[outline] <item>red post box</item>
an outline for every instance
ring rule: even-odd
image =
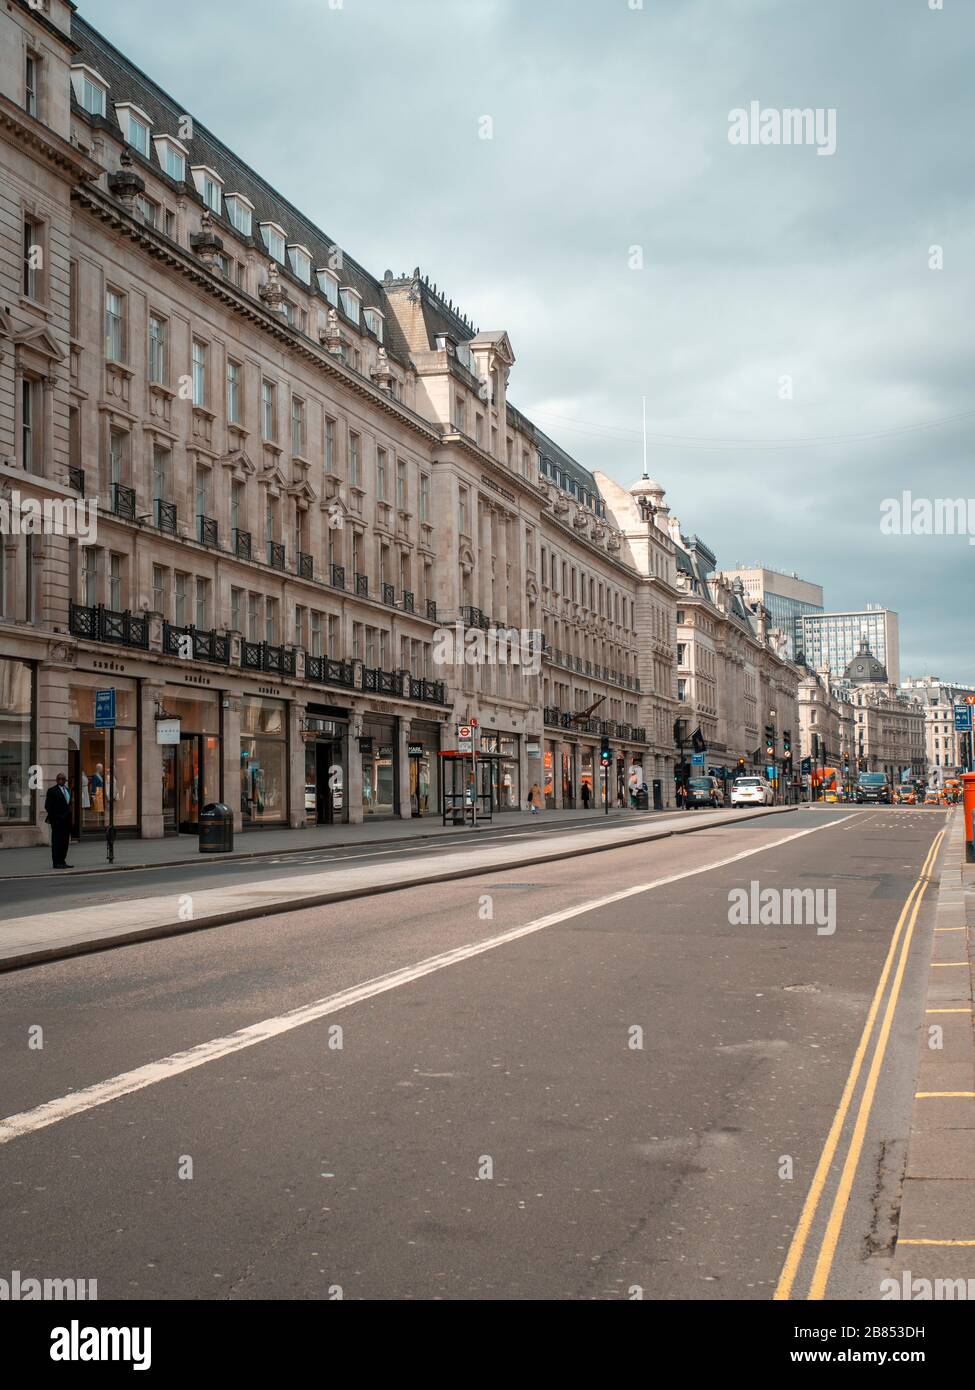
[[[963,787],[963,810],[965,826],[966,852],[966,862],[975,862],[975,842],[973,842],[973,815],[975,815],[975,772],[962,774],[961,779]]]

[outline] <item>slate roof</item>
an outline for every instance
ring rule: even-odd
[[[253,223],[254,235],[249,241],[266,255],[258,224],[263,221],[277,222],[288,234],[288,242],[304,245],[311,254],[313,268],[326,266],[330,250],[342,244],[319,228],[238,157],[204,125],[78,15],[73,16],[72,33],[78,48],[78,60],[94,68],[108,82],[107,123],[122,138],[114,104],[133,101],[153,120],[152,136],[169,134],[177,138],[181,119],[188,114],[193,118],[193,139],[180,141],[189,152],[189,165],[207,165],[224,180],[224,193],[242,193],[254,206]],[[342,246],[343,270],[337,273],[341,284],[353,287],[362,297],[363,307],[377,307],[385,313],[384,344],[389,354],[405,366],[409,361],[409,350],[392,315],[387,309],[381,282],[353,260]],[[240,236],[222,213],[212,214],[214,229],[227,235],[227,241]],[[150,161],[154,177],[168,178],[154,158]],[[279,267],[283,280],[291,284],[290,268]],[[130,148],[136,167],[145,161]],[[312,295],[319,297],[313,274]],[[75,109],[84,116],[88,115],[74,102]]]

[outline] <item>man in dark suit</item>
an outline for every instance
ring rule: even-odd
[[[61,772],[56,779],[56,784],[48,789],[45,800],[46,821],[51,827],[51,841],[53,869],[72,868],[65,861],[69,846],[71,821],[70,796],[66,776]]]

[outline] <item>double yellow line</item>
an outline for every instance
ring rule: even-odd
[[[898,956],[893,981],[876,1042],[839,1181],[816,1262],[808,1296],[809,1300],[823,1300],[862,1148],[906,966],[916,920],[945,831],[938,832],[900,914],[842,1094],[797,1225],[773,1298],[780,1301],[789,1299],[844,1128],[894,963]]]

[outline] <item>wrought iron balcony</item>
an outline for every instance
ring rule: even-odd
[[[561,711],[556,707],[546,706],[543,710],[543,720],[546,725],[559,726],[561,718]]]
[[[346,688],[355,688],[355,671],[353,663],[323,656],[314,657],[306,654],[305,661],[305,675],[308,680],[330,685],[336,685]]]
[[[286,563],[285,548],[283,543],[269,541],[267,544],[267,563],[273,568],[284,571]]]
[[[120,612],[106,608],[101,605],[85,606],[70,602],[69,607],[69,628],[71,635],[148,651],[149,643],[149,624],[147,616],[134,614],[128,611]]]
[[[294,675],[296,668],[296,649],[265,643],[259,643],[244,641],[241,645],[241,669],[258,671],[281,675]]]
[[[434,622],[438,621],[436,600],[431,599],[427,599],[425,606],[427,619]]]
[[[252,559],[252,538],[250,532],[234,527],[232,531],[233,551],[237,558],[248,560]]]
[[[646,732],[646,728],[643,726],[638,726],[633,728],[632,733],[633,740],[643,743],[647,743]]]
[[[446,704],[446,691],[445,684],[440,681],[433,681],[409,676],[409,695],[411,699],[434,703],[442,705]]]
[[[386,671],[381,668],[375,668],[362,666],[360,680],[360,688],[365,691],[373,693],[400,696],[404,695],[403,680],[403,673]]]
[[[177,509],[176,504],[167,502],[156,498],[154,508],[155,526],[161,531],[174,536],[177,534]]]
[[[330,568],[330,583],[332,587],[344,590],[346,586],[345,579],[345,567],[341,565],[332,564]]]
[[[402,611],[412,613],[415,611],[415,597],[412,592],[404,590],[402,594],[402,599],[401,603]]]
[[[197,514],[197,538],[202,544],[215,547],[218,545],[218,525],[216,520],[202,514]]]
[[[83,496],[85,495],[85,474],[83,468],[75,466],[69,466],[67,471],[68,479],[68,485]]]
[[[299,551],[297,555],[296,570],[299,577],[310,580],[313,579],[313,558],[311,554]]]
[[[395,585],[384,582],[381,587],[382,598],[382,602],[388,606],[395,607]]]
[[[123,519],[134,520],[136,513],[136,497],[135,490],[120,483],[112,483],[112,510],[113,514]]]
[[[461,617],[462,621],[466,627],[486,629],[490,626],[489,618],[478,608],[469,606],[461,607]]]
[[[163,631],[163,653],[172,656],[183,657],[187,646],[184,639],[188,636],[191,640],[191,659],[198,661],[207,661],[228,666],[230,662],[230,638],[225,634],[220,634],[213,630],[203,630],[188,626],[181,629],[164,622]]]
[[[357,596],[362,597],[368,597],[368,576],[360,573],[355,573],[354,580],[354,591]]]

